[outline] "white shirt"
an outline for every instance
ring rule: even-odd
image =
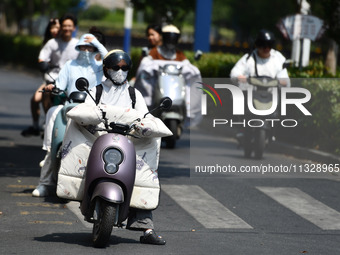
[[[78,58],[78,52],[75,48],[76,44],[77,46],[78,39],[74,38],[67,42],[64,41],[60,38],[53,38],[48,41],[41,50],[38,58],[43,61],[48,62],[51,66],[55,67],[48,73],[55,79],[56,79],[60,70],[64,65],[67,61]],[[47,75],[45,75],[45,79],[51,81],[51,78]]]
[[[283,78],[281,79],[289,78],[288,73],[286,68],[283,68],[283,65],[286,59],[281,53],[273,49],[271,49],[269,58],[260,58],[257,53],[257,50],[254,51],[256,56],[257,64],[258,76],[268,76],[272,78]],[[248,77],[253,77],[257,76],[255,69],[255,60],[252,54],[248,59],[249,54],[246,54],[237,62],[231,71],[230,76],[232,78],[236,78],[241,75]]]
[[[109,105],[114,105],[122,107],[132,107],[132,101],[128,89],[130,85],[126,82],[125,84],[118,86],[112,83],[111,80],[108,79],[102,82],[103,88],[102,94],[99,103]],[[144,114],[148,112],[148,108],[147,107],[144,99],[141,93],[135,88],[136,100],[135,109],[140,112]],[[96,92],[96,86],[90,90],[90,94],[95,98]],[[94,104],[94,102],[88,95],[85,102],[88,103]]]

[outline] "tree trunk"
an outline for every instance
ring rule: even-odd
[[[331,75],[336,75],[337,62],[338,46],[334,39],[329,39],[329,45],[327,54],[325,62],[325,66]]]

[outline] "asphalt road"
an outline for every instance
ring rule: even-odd
[[[166,246],[153,246],[139,244],[140,233],[114,228],[109,246],[104,249],[93,249],[91,242],[91,226],[83,222],[79,216],[78,202],[65,203],[56,197],[34,198],[30,194],[38,182],[40,170],[38,165],[44,154],[41,148],[42,140],[38,137],[24,138],[20,136],[21,130],[31,124],[29,101],[32,93],[42,80],[37,74],[0,68],[0,245],[0,254],[253,254],[259,255],[268,254],[340,254],[340,224],[339,173],[317,173],[292,171],[316,163],[313,159],[306,161],[296,159],[288,153],[278,154],[267,151],[263,160],[244,159],[242,151],[237,149],[234,139],[216,134],[208,134],[199,130],[186,131],[174,150],[162,149],[161,154],[159,172],[162,189],[159,207],[154,212],[154,220],[157,232],[167,240]],[[240,172],[250,168],[257,169],[290,169],[290,172],[258,173]],[[216,173],[216,169],[225,169],[223,173]],[[228,167],[234,172],[227,171]]]

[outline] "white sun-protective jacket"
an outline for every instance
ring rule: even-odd
[[[266,76],[270,77],[274,79],[282,79],[287,81],[287,86],[290,86],[289,82],[289,78],[287,69],[283,66],[286,60],[284,56],[278,51],[271,49],[269,58],[260,58],[256,49],[250,54],[245,54],[235,65],[232,69],[230,75],[231,79],[235,79],[240,75],[248,77]],[[243,88],[244,85],[239,87]]]
[[[109,79],[102,83],[103,87],[103,92],[100,103],[98,106],[88,97],[86,103],[77,106],[68,112],[69,121],[62,147],[62,156],[61,165],[58,176],[57,195],[64,198],[74,200],[82,200],[84,192],[84,181],[86,164],[92,146],[95,140],[98,136],[103,134],[103,132],[92,134],[85,130],[84,126],[89,125],[102,125],[101,114],[100,108],[106,112],[106,116],[110,122],[114,121],[119,123],[130,124],[140,117],[141,121],[136,123],[137,128],[135,134],[142,138],[136,139],[129,137],[135,146],[136,154],[136,177],[132,196],[130,206],[136,208],[150,210],[154,209],[158,206],[159,200],[160,189],[158,177],[158,168],[160,148],[160,137],[172,135],[171,131],[168,129],[160,119],[153,117],[150,113],[145,119],[144,116],[147,111],[147,107],[141,93],[137,90],[135,91],[136,97],[136,102],[134,110],[128,89],[129,85],[127,82],[123,85],[119,86],[114,85]],[[95,99],[96,88],[92,88],[91,93]]]
[[[94,37],[94,35],[90,34],[83,34],[79,40],[75,48],[80,52],[77,58],[73,60],[68,61],[61,70],[56,81],[56,86],[62,90],[66,90],[68,95],[74,91],[78,91],[75,86],[75,81],[80,77],[85,77],[89,82],[90,89],[91,88],[101,83],[103,79],[103,72],[102,61],[96,61],[95,56],[99,52],[103,60],[108,51],[95,37],[91,42],[92,43],[85,42],[85,37],[89,36]],[[83,52],[79,51],[79,45],[88,45],[93,46],[99,51],[92,52],[88,52],[86,56]]]
[[[89,82],[90,88],[94,87],[102,82],[104,76],[103,74],[102,61],[95,60],[95,55],[99,52],[102,58],[103,59],[107,52],[106,48],[95,38],[93,39],[91,43],[85,42],[85,37],[89,36],[94,37],[94,35],[90,34],[83,34],[74,48],[80,52],[77,58],[73,60],[69,60],[63,67],[60,71],[57,79],[55,83],[56,87],[62,90],[66,90],[68,96],[74,91],[78,91],[75,86],[75,83],[78,78],[82,77],[86,78]],[[55,119],[57,114],[62,107],[61,105],[57,106],[51,107],[47,113],[46,120],[46,124],[44,136],[43,149],[48,150],[51,146],[52,132]],[[98,50],[98,52],[94,52],[85,57],[79,49],[79,45],[90,45],[96,47]]]

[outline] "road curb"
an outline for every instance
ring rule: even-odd
[[[336,155],[326,152],[307,148],[298,146],[277,141],[270,144],[268,150],[273,152],[285,154],[293,156],[297,158],[309,160],[322,163],[329,164],[340,164],[340,157]]]

